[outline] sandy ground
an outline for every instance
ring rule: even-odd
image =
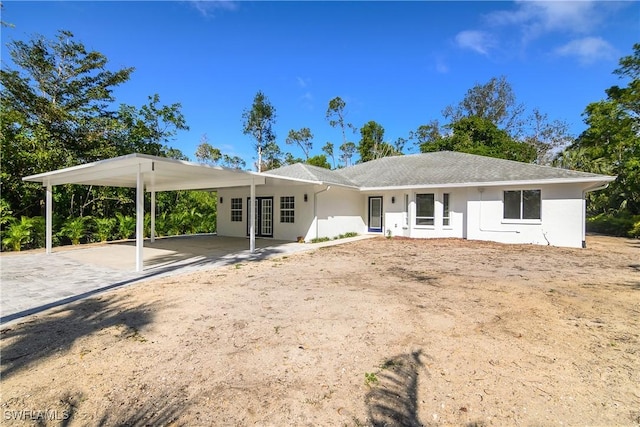
[[[474,426],[505,425],[551,425],[640,426],[640,241],[590,235],[587,250],[447,240],[370,239],[299,254],[137,284],[41,314],[1,330],[1,423],[23,425],[253,425],[273,426],[450,425]]]

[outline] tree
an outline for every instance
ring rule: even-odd
[[[216,165],[222,157],[222,153],[219,149],[215,148],[209,144],[206,134],[201,137],[200,143],[196,149],[195,155],[198,160],[202,163]]]
[[[346,133],[346,129],[350,129],[355,132],[355,127],[351,124],[345,121],[346,111],[346,102],[339,97],[336,97],[329,101],[328,108],[325,115],[326,118],[329,122],[330,126],[335,128],[337,125],[340,129],[342,134],[343,144],[347,142]]]
[[[333,168],[335,169],[336,166],[335,161],[334,148],[334,144],[330,142],[327,142],[322,148],[322,150],[326,155],[332,159]]]
[[[566,151],[559,156],[558,163],[566,168],[578,166],[583,170],[596,173],[604,173],[617,176],[616,180],[611,183],[606,192],[589,193],[588,214],[593,215],[599,213],[609,213],[622,217],[627,216],[640,215],[640,43],[633,46],[633,53],[620,59],[618,68],[613,73],[627,80],[627,85],[622,87],[615,85],[606,90],[607,99],[592,103],[587,106],[584,113],[584,121],[588,127]]]
[[[433,120],[428,124],[419,126],[416,131],[411,131],[409,135],[409,139],[414,141],[414,144],[420,147],[423,145],[434,143],[439,140],[442,136],[441,129],[438,120]]]
[[[343,143],[340,147],[340,158],[344,166],[347,167],[351,165],[351,160],[354,154],[356,153],[357,149],[356,145],[352,142]]]
[[[535,150],[531,145],[512,139],[506,131],[500,129],[490,120],[477,117],[465,117],[450,125],[453,134],[426,139],[424,143],[420,145],[421,152],[445,151],[453,151],[526,162],[532,162],[536,156]]]
[[[508,132],[514,136],[518,136],[518,130],[521,125],[521,116],[524,110],[524,105],[516,103],[516,98],[511,85],[507,80],[505,76],[497,77],[493,77],[486,84],[477,84],[468,90],[462,101],[456,106],[447,106],[442,113],[444,117],[450,119],[452,123],[456,122],[462,118],[467,117],[478,117],[487,120]]]
[[[361,139],[358,146],[361,162],[364,162],[384,157],[392,156],[400,154],[392,145],[384,141],[384,129],[381,125],[374,121],[369,121],[360,129]]]
[[[283,165],[283,154],[280,148],[274,140],[264,147],[263,152],[262,161],[262,165],[258,165],[258,171],[266,171],[279,168]]]
[[[308,127],[304,127],[297,131],[291,129],[286,140],[286,144],[297,144],[302,150],[305,156],[305,160],[309,160],[309,153],[311,150],[313,145],[312,141],[313,135]]]
[[[307,164],[311,165],[328,169],[331,169],[331,166],[327,160],[326,156],[323,154],[321,154],[308,158],[306,162]]]
[[[246,163],[243,159],[238,156],[232,156],[225,154],[223,154],[222,159],[222,163],[224,167],[236,169],[241,169],[245,167],[246,167]]]
[[[275,108],[271,105],[267,97],[259,90],[255,95],[251,110],[245,110],[242,116],[244,121],[243,126],[243,133],[251,135],[256,141],[256,149],[258,154],[257,167],[258,172],[262,172],[263,159],[262,161],[263,151],[270,144],[275,143],[276,136],[272,126],[275,124],[276,114]]]
[[[50,41],[38,36],[28,42],[14,41],[9,43],[9,52],[17,69],[10,69],[4,65],[0,73],[0,151],[2,166],[0,177],[4,198],[16,214],[33,216],[41,214],[42,189],[38,184],[22,182],[24,176],[134,152],[159,155],[167,155],[171,149],[167,146],[178,130],[188,129],[178,103],[167,106],[159,105],[159,95],[149,96],[149,103],[139,108],[123,104],[114,112],[114,89],[128,80],[134,68],[125,68],[114,71],[108,70],[107,58],[99,52],[89,51],[67,31],[60,31],[55,39]],[[59,211],[68,210],[70,216],[84,215],[85,208],[105,216],[122,203],[132,203],[131,190],[99,187],[81,188],[67,185],[55,187],[54,199]]]
[[[79,163],[91,155],[103,150],[109,135],[104,135],[112,122],[112,112],[107,109],[114,100],[112,93],[114,88],[128,80],[134,68],[126,68],[115,71],[106,70],[107,58],[98,52],[86,50],[85,46],[73,39],[73,34],[67,31],[60,31],[55,40],[50,41],[38,36],[28,42],[14,41],[8,43],[9,53],[17,69],[10,69],[4,64],[0,74],[0,107],[2,168],[1,181],[4,196],[17,214],[40,215],[41,189],[35,184],[22,182],[21,177]]]
[[[573,142],[574,138],[569,135],[569,127],[566,122],[559,120],[550,121],[547,114],[541,112],[536,108],[529,119],[528,127],[529,131],[522,141],[535,148],[536,152],[535,164],[546,165],[550,165],[557,154]]]

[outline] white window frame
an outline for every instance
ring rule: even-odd
[[[442,206],[443,212],[442,223],[443,227],[451,227],[451,205],[450,207],[451,198],[450,193],[442,193]]]
[[[518,190],[503,190],[503,222],[534,223],[540,223],[542,215],[542,194],[541,189],[522,189]],[[537,192],[538,196],[538,213],[536,218],[524,218],[525,210],[525,198],[524,196],[525,192]],[[519,217],[507,217],[507,193],[519,193]]]
[[[431,228],[435,226],[435,202],[436,200],[435,193],[415,193],[416,212],[415,223],[416,227],[426,227]],[[420,208],[419,203],[420,196],[431,196],[432,200],[432,216],[419,216],[419,212]],[[420,223],[420,220],[427,221],[427,223]]]
[[[243,212],[243,199],[241,198],[231,198],[230,208],[231,210],[231,222],[242,222]],[[239,213],[239,218],[238,216]]]
[[[295,222],[295,196],[280,196],[280,223],[291,223],[291,224]]]

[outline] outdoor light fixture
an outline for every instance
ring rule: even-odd
[[[307,202],[308,200],[308,196],[305,192],[304,197],[304,202]]]
[[[391,201],[393,205],[395,202],[395,196],[392,196]]]
[[[218,199],[220,200],[220,204],[224,203],[223,202],[223,197],[222,196]]]

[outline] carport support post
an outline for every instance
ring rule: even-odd
[[[250,197],[251,201],[249,209],[250,209],[250,253],[255,253],[255,219],[256,221],[255,214],[255,183],[252,178],[250,189]]]
[[[151,202],[150,211],[150,242],[154,243],[155,239],[155,221],[156,209],[155,190],[152,189],[150,193]]]
[[[141,171],[141,166],[139,163],[137,173],[136,196],[136,272],[142,272],[144,267],[143,263],[144,227],[144,186],[143,175]]]
[[[50,182],[51,181],[47,181],[46,188],[46,195],[45,199],[46,209],[45,215],[46,227],[45,231],[46,251],[47,255],[52,253],[52,186]]]

